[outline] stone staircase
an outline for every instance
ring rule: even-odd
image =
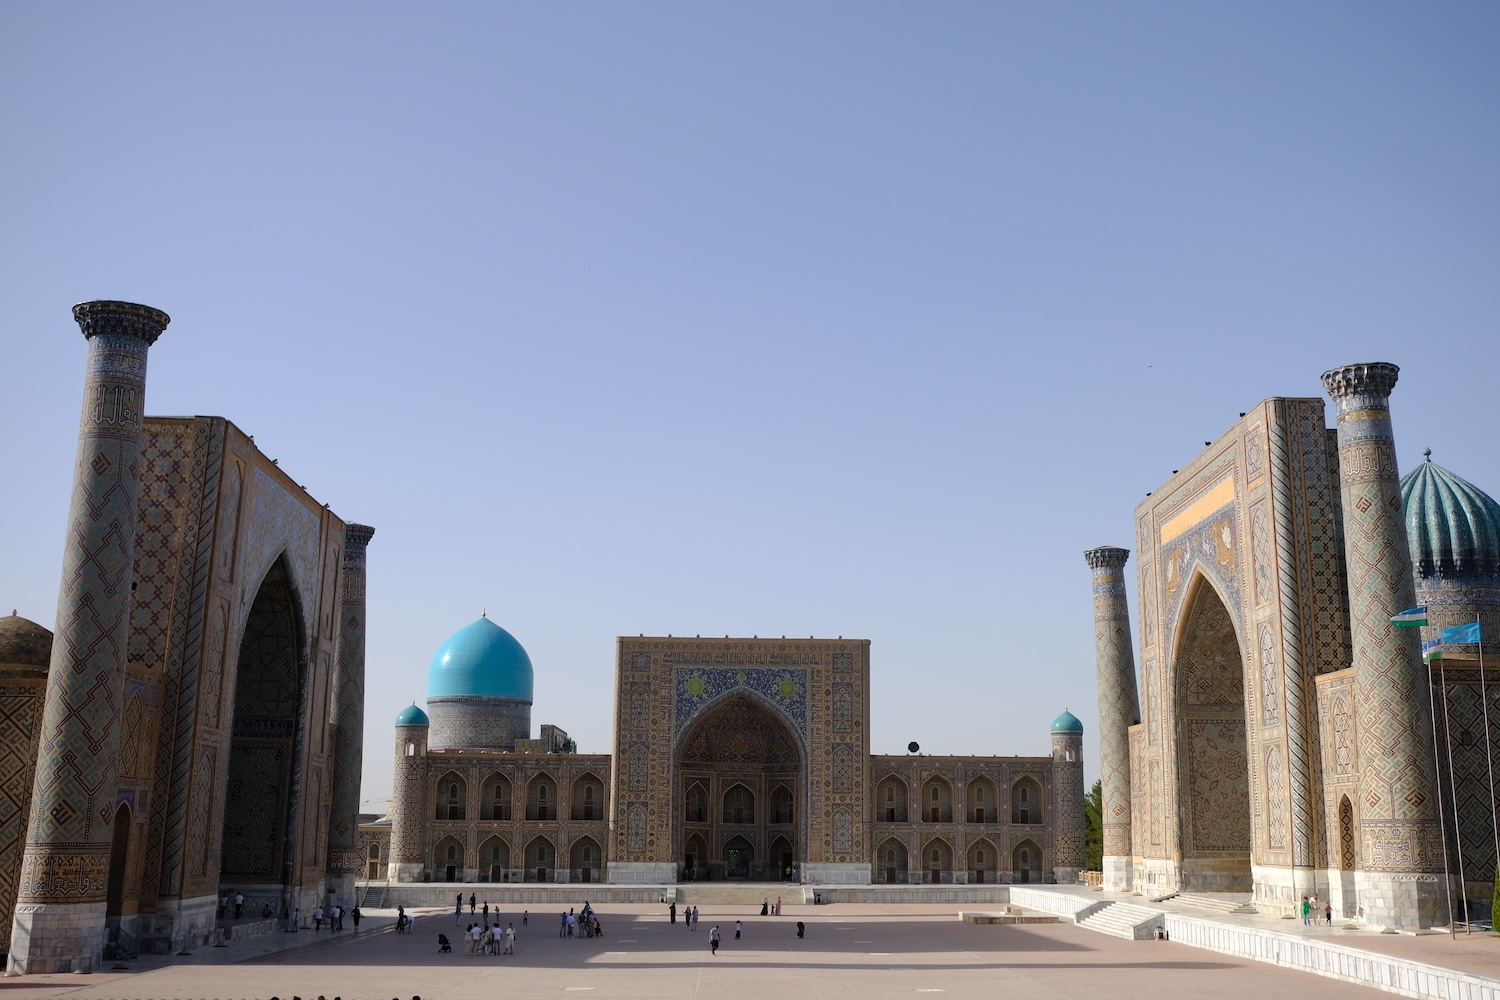
[[[1230,893],[1218,894],[1183,892],[1172,898],[1175,902],[1223,913],[1236,914],[1254,914],[1258,912],[1257,908],[1252,904],[1250,895],[1242,893]]]
[[[758,909],[764,899],[768,899],[773,906],[779,895],[784,906],[793,903],[800,904],[804,902],[804,887],[782,883],[767,883],[702,882],[679,884],[676,889],[676,900],[679,905],[716,906],[752,906]]]
[[[1146,940],[1154,937],[1157,929],[1163,926],[1164,914],[1160,911],[1125,902],[1109,902],[1090,907],[1076,918],[1077,924],[1090,930],[1130,940]]]
[[[372,883],[365,886],[356,905],[362,910],[383,908],[388,887],[384,884],[376,884]]]

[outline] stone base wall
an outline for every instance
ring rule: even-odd
[[[1449,904],[1444,875],[1419,874],[1355,872],[1356,891],[1363,921],[1368,924],[1393,928],[1399,931],[1412,931],[1437,926],[1447,926],[1449,922]]]
[[[1185,858],[1179,868],[1181,888],[1185,891],[1218,892],[1230,893],[1241,892],[1249,893],[1254,891],[1254,884],[1248,857],[1227,859],[1211,858]]]
[[[1261,913],[1283,916],[1299,916],[1301,899],[1316,894],[1320,901],[1329,899],[1327,881],[1323,873],[1310,869],[1297,869],[1262,866],[1252,866],[1254,883],[1253,894],[1253,903]]]
[[[1179,890],[1181,885],[1181,875],[1177,863],[1166,859],[1136,857],[1133,861],[1133,884],[1132,888],[1147,897],[1159,897]],[[1101,888],[1110,888],[1106,882]]]
[[[1130,891],[1132,887],[1132,857],[1105,856],[1103,860],[1102,887],[1108,891]]]
[[[8,961],[8,971],[29,975],[53,973],[92,972],[100,970],[108,931],[104,902],[65,904],[16,904]]]
[[[424,870],[422,862],[400,863],[391,862],[387,867],[388,880],[393,883],[421,883]]]
[[[801,868],[802,879],[805,884],[864,885],[870,884],[871,872],[869,864],[823,863],[802,863]]]
[[[633,862],[611,861],[608,867],[611,882],[617,884],[675,884],[678,880],[676,862]]]

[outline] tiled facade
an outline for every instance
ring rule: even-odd
[[[1322,399],[1274,398],[1257,405],[1136,508],[1141,720],[1129,729],[1128,758],[1104,764],[1129,776],[1131,878],[1148,896],[1177,890],[1244,891],[1268,911],[1290,911],[1304,895],[1330,898],[1343,916],[1404,929],[1446,921],[1435,905],[1442,881],[1431,709],[1413,630],[1393,629],[1388,617],[1415,604],[1386,399],[1395,381],[1395,366],[1363,365],[1329,371],[1324,382],[1340,405],[1339,430],[1328,428]],[[1490,799],[1481,785],[1465,796],[1474,829],[1490,818]],[[1457,716],[1472,717],[1479,698],[1451,689]],[[1493,871],[1492,837],[1483,870]]]
[[[1081,733],[1054,734],[1050,758],[872,756],[869,729],[869,642],[864,640],[659,638],[642,636],[617,640],[615,752],[610,757],[537,751],[524,742],[514,750],[433,750],[426,721],[396,726],[396,782],[389,847],[380,843],[380,827],[366,823],[361,833],[386,861],[385,875],[394,881],[516,882],[597,880],[659,884],[695,880],[796,878],[814,884],[949,883],[1071,880],[1082,867],[1085,849]],[[541,789],[555,812],[538,816]]]
[[[146,946],[178,950],[205,943],[213,933],[217,898],[224,889],[242,889],[253,907],[310,907],[325,894],[337,722],[350,726],[363,708],[350,706],[335,720],[328,699],[340,633],[340,581],[346,525],[257,449],[249,437],[221,417],[143,418],[144,356],[101,358],[93,348],[110,342],[114,326],[95,315],[83,422],[119,430],[134,420],[138,447],[104,463],[83,436],[74,494],[97,492],[106,474],[116,479],[100,496],[135,498],[117,509],[85,499],[74,505],[46,697],[48,709],[35,734],[40,744],[26,860],[21,863],[9,967],[23,973],[98,969],[107,937],[122,932]],[[113,550],[80,556],[76,540],[91,537],[85,524],[103,525]],[[84,648],[117,653],[116,661],[78,670]],[[119,629],[91,634],[79,623],[107,614]],[[142,323],[129,304],[96,303],[96,312],[120,311]],[[85,694],[68,678],[92,677]],[[66,780],[56,768],[73,761]],[[128,367],[135,381],[116,377]]]

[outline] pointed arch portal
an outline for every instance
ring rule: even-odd
[[[735,695],[709,709],[687,729],[678,748],[676,801],[686,804],[677,828],[680,863],[693,871],[681,876],[716,880],[726,878],[764,880],[781,878],[805,856],[805,761],[792,730],[775,712],[750,697]]]

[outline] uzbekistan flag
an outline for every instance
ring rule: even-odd
[[[1419,627],[1428,625],[1427,607],[1423,606],[1417,608],[1406,610],[1391,618],[1391,623],[1398,627]]]
[[[1463,625],[1442,629],[1441,640],[1446,643],[1457,644],[1479,644],[1482,640],[1480,623],[1477,621]]]
[[[1422,652],[1424,663],[1428,664],[1442,659],[1442,641],[1439,637],[1422,643]]]

